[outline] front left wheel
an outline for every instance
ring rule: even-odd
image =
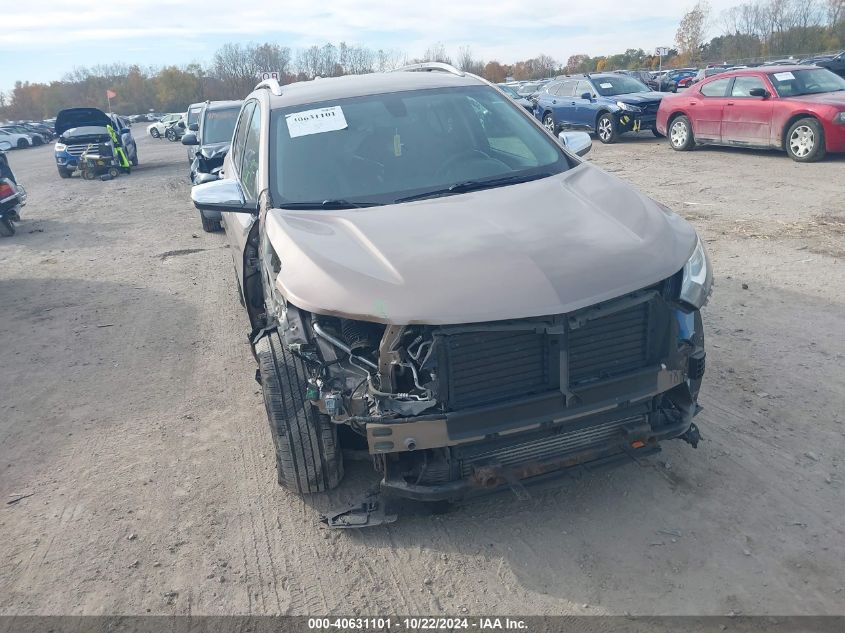
[[[596,129],[599,140],[605,144],[610,144],[615,142],[618,138],[618,133],[617,124],[614,116],[609,113],[604,113],[599,118],[597,122]]]
[[[222,230],[222,226],[220,220],[215,220],[207,219],[201,212],[200,215],[203,230],[206,232],[218,232]]]
[[[158,139],[161,135],[158,129],[154,127],[150,129],[150,134],[153,138]]]
[[[276,450],[277,479],[282,486],[300,494],[307,494],[326,491],[335,488],[340,482],[344,473],[341,449],[338,440],[337,428],[326,415],[321,414],[305,395],[308,387],[306,366],[303,360],[289,351],[278,333],[274,331],[260,339],[255,345],[255,353],[259,363],[260,377],[267,415]]]
[[[681,115],[671,121],[669,128],[669,138],[671,147],[677,151],[686,151],[691,149],[695,146],[695,142],[691,123],[687,116]]]
[[[789,129],[786,136],[786,150],[790,158],[798,162],[814,162],[823,159],[826,153],[824,131],[817,119],[806,117],[795,122]]]
[[[556,127],[552,113],[547,113],[543,119],[543,124],[546,129],[553,134],[555,133]]]

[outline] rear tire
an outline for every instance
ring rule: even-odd
[[[203,230],[210,233],[214,232],[218,232],[222,230],[222,226],[220,220],[213,220],[207,219],[201,212],[200,215]]]
[[[340,482],[344,473],[341,450],[338,441],[337,428],[326,416],[321,414],[305,397],[307,374],[304,362],[298,357],[289,352],[276,331],[258,340],[255,346],[266,410],[276,450],[276,461],[279,484],[301,495],[326,491],[336,487]]]
[[[0,236],[5,237],[12,237],[15,233],[15,227],[10,217],[8,216],[3,216],[0,220]]]
[[[685,115],[681,115],[671,121],[669,125],[668,134],[671,147],[677,151],[687,151],[692,149],[695,145],[695,140],[690,120]]]
[[[785,140],[785,148],[790,158],[797,162],[814,162],[823,159],[826,154],[824,131],[818,120],[810,116],[797,121],[789,128]]]

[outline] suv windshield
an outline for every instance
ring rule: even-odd
[[[775,89],[780,97],[796,96],[845,90],[845,80],[827,69],[814,68],[811,69],[772,73],[768,75]]]
[[[205,113],[201,135],[203,144],[210,144],[227,142],[231,141],[234,130],[240,110],[240,105],[232,108],[209,110]]]
[[[410,91],[364,96],[273,110],[271,118],[270,184],[277,207],[300,203],[388,204],[409,198],[444,195],[545,177],[567,170],[573,164],[557,143],[527,117],[518,105],[487,85]],[[332,116],[340,116],[330,132],[318,126],[303,129],[297,120],[313,118],[319,108],[332,108]]]
[[[634,78],[623,75],[616,75],[612,76],[591,77],[591,82],[601,96],[613,96],[617,95],[641,92],[649,92],[650,90],[646,85]]]

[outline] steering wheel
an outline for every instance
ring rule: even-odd
[[[482,161],[492,161],[499,163],[500,161],[495,160],[485,153],[479,150],[474,149],[461,152],[446,160],[436,171],[436,176],[439,177],[445,176],[457,163],[465,161],[481,162]]]

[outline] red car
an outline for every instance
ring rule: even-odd
[[[657,113],[656,128],[659,133],[668,136],[673,149],[681,151],[693,149],[697,143],[785,150],[794,161],[807,162],[820,160],[829,152],[845,152],[845,80],[826,69],[813,66],[790,65],[742,69],[719,74],[695,84],[680,94],[664,96]]]
[[[687,88],[694,83],[696,79],[696,75],[691,75],[689,76],[683,77],[677,81],[677,88],[678,90]]]

